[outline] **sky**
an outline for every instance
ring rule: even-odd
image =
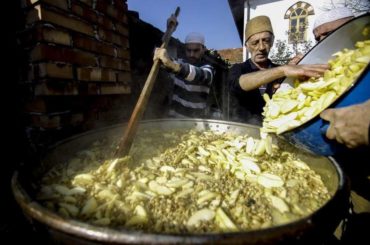
[[[172,35],[174,37],[184,42],[185,36],[190,32],[199,32],[205,35],[205,44],[208,49],[213,49],[217,50],[231,48],[237,48],[242,47],[238,32],[228,4],[228,0],[127,0],[128,8],[129,10],[138,11],[140,19],[156,27],[165,33],[167,19],[171,14],[175,12],[176,7],[180,6],[180,13],[177,19],[179,23],[176,30]]]

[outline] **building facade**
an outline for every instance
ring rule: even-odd
[[[306,0],[302,1],[296,0],[229,0],[229,3],[242,43],[245,43],[244,33],[245,25],[250,19],[260,15],[267,15],[271,20],[275,37],[275,42],[279,40],[284,42],[290,46],[296,45],[295,47],[298,52],[301,48],[311,42],[311,46],[315,44],[314,37],[312,31],[315,19],[318,16],[322,13],[334,7],[340,7],[345,5],[346,1],[342,0],[330,1],[325,0],[321,1],[313,0]],[[248,58],[248,54],[243,44],[243,61]]]

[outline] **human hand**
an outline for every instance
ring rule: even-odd
[[[289,64],[283,66],[284,71],[284,75],[287,77],[296,77],[300,78],[313,77],[317,78],[322,76],[324,73],[329,67],[329,65],[325,64],[316,64],[310,65],[304,64],[306,65],[289,65]]]
[[[288,63],[290,65],[294,65],[298,64],[299,61],[303,58],[303,54],[299,53],[291,59]]]
[[[329,128],[326,133],[327,138],[334,139],[340,143],[345,145],[349,148],[355,148],[362,145],[369,145],[369,137],[370,111],[370,99],[364,103],[341,108],[335,109],[328,109],[324,111],[320,114],[321,118],[325,120],[330,122]]]
[[[181,68],[180,64],[177,63],[172,60],[169,56],[166,49],[164,48],[156,48],[154,54],[153,60],[156,61],[156,60],[160,60],[165,67],[169,69],[173,72],[175,73],[179,72]]]
[[[272,94],[274,94],[280,87],[281,83],[275,82],[277,83],[273,83],[272,88]]]

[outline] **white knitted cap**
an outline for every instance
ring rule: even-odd
[[[193,32],[192,32],[188,34],[185,39],[185,43],[198,43],[204,45],[205,41],[205,39],[203,35],[199,33]]]
[[[314,24],[313,29],[323,24],[341,19],[348,17],[354,17],[354,15],[351,10],[345,7],[341,7],[333,9],[323,13],[316,18]]]

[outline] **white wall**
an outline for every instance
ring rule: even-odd
[[[264,15],[268,16],[271,20],[275,37],[275,40],[288,40],[287,32],[289,27],[289,20],[284,18],[285,13],[290,7],[298,2],[298,0],[249,0],[250,6],[250,14],[248,17],[247,1],[245,1],[244,16],[244,24],[247,20],[260,15]],[[304,2],[309,3],[313,7],[315,15],[308,15],[308,22],[307,37],[309,41],[310,39],[314,45],[315,43],[314,37],[312,31],[315,18],[326,10],[322,8],[328,5],[325,1],[313,0],[305,0]],[[246,60],[247,56],[246,50],[244,46],[243,59]]]

